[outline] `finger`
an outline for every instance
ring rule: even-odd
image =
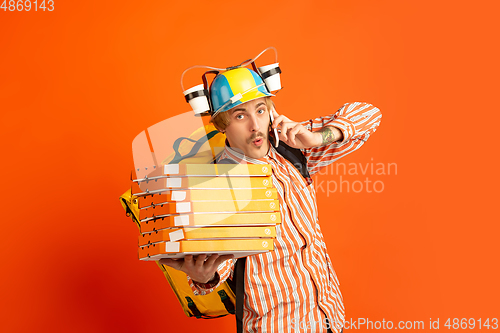
[[[184,265],[189,268],[193,267],[194,266],[193,257],[192,255],[186,255],[184,258]]]
[[[214,266],[214,263],[219,256],[218,254],[212,254],[206,261],[205,265],[210,265],[207,267],[212,267],[213,264]]]
[[[287,134],[290,142],[292,146],[295,146],[296,145],[295,136],[295,132],[294,134],[293,129],[290,129],[290,130]]]
[[[301,125],[297,125],[292,128],[291,128],[287,134],[289,138],[293,145],[296,145],[296,136],[301,130]]]
[[[280,130],[279,133],[279,139],[284,142],[286,142],[284,143],[288,142],[288,139],[286,135],[286,131]]]
[[[284,124],[282,123],[294,123],[294,122],[290,120],[290,119],[283,115],[278,115],[280,116],[276,117],[274,122],[273,123],[274,127],[278,127],[279,126]]]
[[[282,115],[278,115],[280,116],[275,117],[272,125],[273,128],[277,128],[283,121],[284,123],[285,117]]]
[[[283,141],[288,142],[289,138],[288,134],[289,134],[290,129],[294,126],[294,123],[282,123],[281,126],[281,134],[280,139],[283,138]]]
[[[168,266],[178,270],[182,267],[183,261],[170,259],[164,258],[165,259],[160,259],[159,262],[160,264]]]
[[[200,254],[202,255],[198,255],[198,257],[196,259],[195,266],[198,267],[202,267],[204,264],[207,257],[207,255],[205,254]]]
[[[272,107],[271,112],[273,116],[275,119],[279,117],[280,116],[277,112],[275,108],[276,107]]]
[[[218,257],[216,261],[215,259],[214,266],[217,267],[223,262],[227,260],[235,258],[234,257],[234,255],[230,254],[232,255],[223,255]]]

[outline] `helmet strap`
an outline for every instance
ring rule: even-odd
[[[204,83],[204,88],[207,92],[209,91],[208,86],[208,82],[206,76],[208,74],[214,74],[216,77],[219,73],[219,71],[215,70],[211,70],[213,71],[207,71],[202,75],[203,85]],[[207,97],[210,110],[210,112],[212,115],[214,111],[213,108],[210,94],[208,94]]]

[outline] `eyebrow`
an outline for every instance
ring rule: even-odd
[[[233,109],[233,113],[240,111],[246,112],[248,111],[244,108],[239,108],[234,110]],[[266,103],[265,102],[261,102],[257,104],[255,108],[257,109],[258,108],[262,105],[266,105]]]

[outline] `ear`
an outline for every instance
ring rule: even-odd
[[[221,133],[222,133],[226,132],[223,130],[218,126],[214,123],[212,123],[217,130]]]

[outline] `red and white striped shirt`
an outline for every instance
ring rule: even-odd
[[[273,184],[277,189],[282,217],[282,223],[275,228],[277,233],[274,245],[274,251],[267,253],[247,257],[245,272],[245,297],[243,313],[243,328],[248,332],[324,332],[329,328],[334,332],[340,332],[344,322],[344,308],[338,280],[333,268],[318,221],[315,190],[311,179],[305,179],[290,162],[283,157],[271,145],[267,155],[260,159],[250,158],[227,146],[220,159],[228,158],[240,163],[271,164]],[[344,104],[335,114],[300,123],[313,132],[325,126],[335,126],[343,132],[344,140],[340,142],[302,150],[307,160],[308,171],[311,177],[323,167],[360,148],[377,128],[381,119],[381,114],[378,108],[366,103]],[[235,259],[226,261],[217,268],[220,279],[219,284],[209,289],[205,289],[187,277],[195,295],[209,293],[233,274]]]

